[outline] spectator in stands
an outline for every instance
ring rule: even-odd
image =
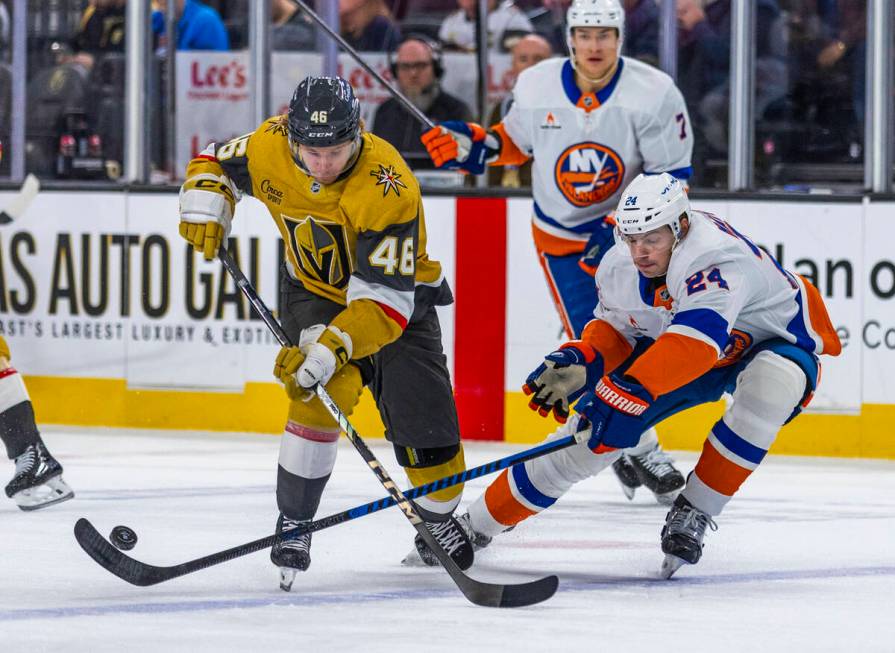
[[[441,88],[440,81],[443,72],[440,45],[421,35],[409,35],[390,56],[390,67],[398,88],[412,103],[434,122],[449,120],[471,121],[473,117],[470,108],[461,100],[447,93]],[[424,127],[396,99],[390,98],[379,107],[374,118],[372,132],[391,143],[415,170],[424,169],[433,169],[434,165],[420,139]]]
[[[712,155],[725,157],[727,151],[729,104],[729,75],[731,40],[731,0],[677,0],[677,13],[679,29],[679,51],[678,72],[679,86],[690,110],[695,135],[693,162],[699,162]],[[785,22],[776,0],[756,0],[756,20],[755,115],[759,120],[770,105],[785,98],[787,90],[787,72],[784,49],[786,41]],[[697,168],[696,177],[702,172]]]
[[[99,53],[124,51],[126,0],[92,0],[82,15],[79,29],[73,40],[74,52],[83,53],[92,57]]]
[[[229,50],[229,36],[220,14],[214,9],[196,0],[176,0],[176,14],[178,18],[176,46],[178,50]],[[159,48],[163,48],[165,44],[165,3],[158,0],[152,0],[155,8],[152,14],[152,27],[154,34],[160,37]]]
[[[524,70],[554,55],[550,42],[540,34],[532,33],[521,38],[512,48],[512,65],[511,69],[514,80]],[[514,187],[531,187],[531,159],[521,166],[512,166],[492,167],[488,168],[488,182],[491,186]],[[509,110],[513,100],[512,92],[494,107],[488,120],[488,124],[496,124],[500,122]]]
[[[300,9],[298,5],[291,0],[271,0],[271,46],[273,50],[308,51],[315,49],[316,41],[315,25]]]
[[[851,82],[851,94],[853,109],[857,122],[863,126],[865,110],[866,48],[866,3],[856,2],[852,0],[839,0],[837,4],[838,14],[838,25],[835,25],[835,37],[826,42],[817,56],[817,64],[824,73],[838,66],[848,69]]]
[[[572,0],[541,0],[542,8],[534,11],[530,15],[530,19],[535,30],[550,42],[554,52],[564,54],[568,52],[566,40],[565,19],[566,13]]]
[[[355,50],[373,52],[392,52],[401,40],[400,30],[383,0],[339,0],[339,7],[341,30],[342,35],[345,39]]]
[[[11,98],[12,72],[6,64],[10,41],[10,32],[11,28],[9,15],[3,0],[0,0],[0,149],[3,142],[8,142],[10,135],[11,113]],[[0,157],[0,177],[9,174],[9,156],[6,163],[2,163],[2,157]]]
[[[0,0],[0,61],[5,60],[10,43],[11,37],[11,27],[9,14],[3,0]]]
[[[625,12],[625,32],[623,46],[623,54],[637,59],[654,66],[658,67],[659,17],[659,8],[655,0],[623,0],[623,5]]]
[[[507,51],[506,37],[531,32],[535,29],[524,13],[510,0],[488,0],[488,49],[500,51]],[[476,50],[475,23],[478,0],[457,0],[459,9],[446,17],[439,30],[439,39],[447,49],[471,52]]]

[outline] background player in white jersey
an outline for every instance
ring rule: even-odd
[[[15,473],[5,488],[6,495],[14,500],[20,509],[28,511],[43,508],[72,498],[75,494],[62,478],[63,469],[60,463],[51,455],[42,439],[36,424],[32,405],[25,385],[19,373],[10,364],[10,349],[4,338],[0,335],[0,437],[5,445],[8,457],[15,462]]]
[[[810,400],[819,378],[818,354],[838,355],[842,349],[819,292],[808,281],[782,268],[777,261],[724,221],[712,215],[691,210],[683,184],[671,175],[640,175],[624,192],[616,213],[618,245],[606,255],[596,275],[600,299],[595,319],[586,326],[581,340],[565,344],[561,351],[574,350],[580,362],[561,368],[540,366],[533,376],[566,403],[580,397],[567,430],[590,429],[589,442],[514,467],[501,475],[461,518],[480,547],[498,533],[553,504],[573,484],[604,469],[649,426],[689,407],[717,400],[729,391],[734,399],[708,435],[696,467],[668,513],[661,537],[666,578],[684,563],[694,564],[700,559],[706,527],[717,528],[713,520],[765,456],[782,425],[793,419]],[[645,348],[637,342],[642,335],[653,341]]]
[[[667,172],[685,181],[690,176],[693,138],[683,97],[669,76],[655,68],[620,55],[624,34],[624,10],[617,0],[574,0],[567,13],[567,39],[571,57],[547,60],[521,73],[513,90],[513,105],[502,121],[487,130],[472,123],[446,122],[424,134],[423,140],[436,165],[481,174],[487,165],[519,165],[532,158],[533,234],[539,260],[568,338],[577,338],[593,315],[596,301],[592,274],[613,244],[611,216],[620,191],[638,174]],[[613,466],[629,499],[641,482],[651,489],[661,502],[669,502],[685,481],[659,446],[654,429]],[[549,410],[543,395],[535,391],[531,408]]]
[[[5,488],[6,495],[14,500],[21,510],[35,510],[72,498],[74,493],[61,477],[63,468],[47,449],[36,425],[33,408],[25,385],[19,373],[10,365],[11,353],[6,340],[0,335],[0,438],[5,446],[9,459],[15,462],[14,476]],[[32,197],[14,199],[17,208],[0,207],[0,225],[18,217],[26,208]],[[0,143],[0,160],[2,160],[2,143]]]

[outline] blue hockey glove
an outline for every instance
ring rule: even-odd
[[[608,220],[604,219],[598,225],[591,234],[584,251],[579,261],[579,266],[586,272],[592,276],[596,274],[596,271],[602,259],[609,250],[615,244],[614,227]]]
[[[489,148],[487,142],[487,134],[484,128],[477,124],[458,121],[446,121],[424,133],[420,138],[437,168],[445,169],[461,169],[472,174],[483,174],[487,161],[495,152],[496,142]]]
[[[614,374],[601,377],[594,391],[586,393],[574,407],[577,412],[587,417],[592,426],[588,447],[594,449],[601,444],[617,448],[627,448],[635,445],[646,427],[642,416],[652,403],[654,397],[644,388],[635,382],[622,379],[619,375]]]

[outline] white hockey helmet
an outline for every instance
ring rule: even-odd
[[[682,182],[667,172],[657,174],[639,174],[623,191],[615,213],[616,228],[620,237],[646,233],[667,225],[671,228],[676,242],[681,236],[681,218],[686,217],[690,221],[690,205],[686,190]]]
[[[619,40],[619,54],[621,50],[621,46],[624,35],[625,12],[619,0],[574,0],[567,11],[566,20],[566,36],[570,53],[574,53],[572,45],[572,30],[576,27],[610,27],[618,30]]]

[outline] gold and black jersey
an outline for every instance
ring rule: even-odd
[[[439,263],[427,257],[425,224],[419,184],[398,152],[385,141],[367,132],[362,137],[359,153],[353,165],[333,184],[323,185],[299,168],[291,158],[283,116],[266,120],[256,131],[222,144],[213,144],[189,164],[187,178],[203,173],[224,174],[238,191],[252,195],[266,205],[285,243],[288,271],[311,292],[352,308],[332,321],[357,339],[361,331],[385,318],[394,325],[384,325],[387,332],[368,344],[375,349],[396,338],[420,305],[444,304],[452,301]],[[361,357],[356,341],[354,356]]]

